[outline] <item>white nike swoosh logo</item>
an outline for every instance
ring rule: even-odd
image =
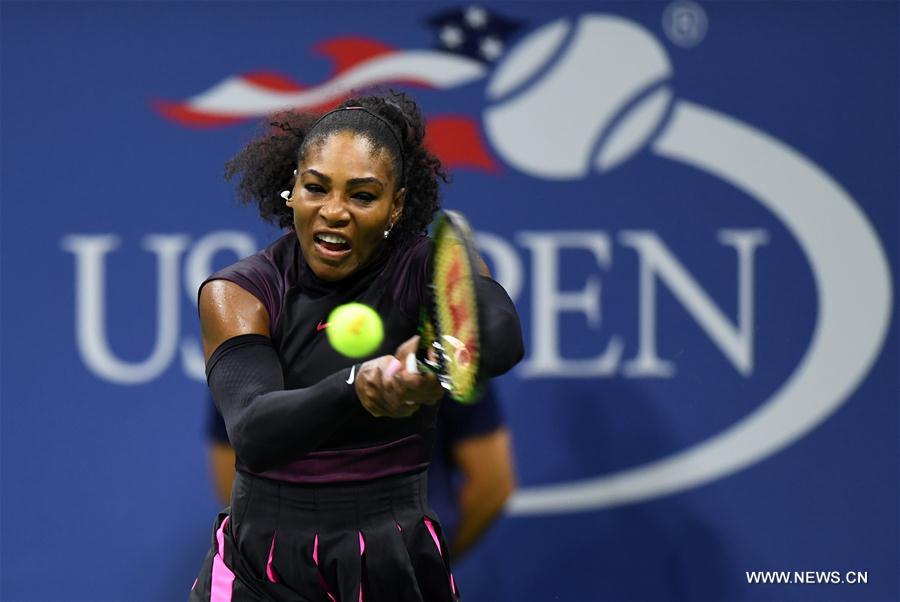
[[[356,365],[355,365],[353,366],[352,366],[350,374],[347,380],[346,381],[347,384],[353,384],[354,380],[354,377],[356,369]]]

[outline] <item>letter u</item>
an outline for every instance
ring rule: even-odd
[[[76,256],[75,279],[75,313],[76,339],[80,355],[88,369],[102,379],[118,384],[133,385],[145,383],[159,376],[169,365],[177,349],[179,326],[179,257],[190,242],[186,235],[147,235],[142,242],[142,247],[156,254],[158,290],[157,299],[157,326],[154,347],[148,358],[139,362],[128,362],[116,357],[110,348],[106,328],[105,310],[106,288],[106,255],[120,245],[120,237],[110,234],[93,235],[68,235],[61,240],[61,248]]]

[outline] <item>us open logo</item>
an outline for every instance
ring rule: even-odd
[[[542,27],[523,40],[498,67],[489,84],[487,93],[494,102],[485,114],[485,124],[493,146],[510,164],[532,176],[549,179],[574,179],[612,170],[644,147],[660,157],[701,170],[745,192],[782,222],[800,245],[814,274],[819,310],[815,331],[804,356],[786,381],[751,414],[716,435],[689,448],[641,466],[589,479],[521,490],[509,507],[514,515],[579,511],[630,503],[681,491],[734,473],[773,454],[808,433],[839,408],[869,372],[886,338],[892,305],[892,288],[888,262],[875,232],[853,199],[837,182],[805,156],[775,138],[723,113],[674,97],[667,82],[673,72],[663,47],[649,32],[629,20],[609,15],[587,14],[574,21],[562,19]],[[558,114],[561,108],[582,113],[565,128],[566,120],[542,121],[540,115]]]
[[[818,310],[810,342],[787,378],[747,416],[692,446],[644,464],[585,479],[523,488],[508,507],[516,515],[582,511],[636,502],[689,489],[729,475],[773,455],[805,435],[833,414],[863,381],[878,356],[887,334],[893,302],[889,264],[877,235],[854,199],[826,172],[793,147],[729,115],[674,96],[672,63],[660,41],[639,24],[619,16],[593,13],[549,22],[526,35],[489,69],[484,63],[442,52],[394,49],[357,41],[327,46],[340,68],[326,84],[301,90],[265,77],[233,77],[184,102],[166,104],[161,110],[171,119],[190,125],[225,125],[288,107],[313,109],[341,98],[355,86],[411,79],[440,90],[485,80],[484,143],[472,119],[429,120],[439,134],[462,136],[469,147],[455,161],[488,170],[495,168],[484,144],[520,175],[542,181],[574,182],[607,176],[641,152],[699,172],[739,190],[780,222],[798,244],[812,273]],[[589,231],[548,232],[537,230],[517,233],[517,242],[531,250],[533,291],[530,322],[533,348],[517,372],[519,378],[595,378],[620,374],[627,378],[663,378],[673,375],[673,364],[655,353],[655,286],[662,281],[741,375],[753,372],[753,256],[769,240],[760,230],[720,230],[720,244],[734,248],[738,257],[738,317],[734,322],[715,306],[652,231],[620,231],[617,241],[637,253],[640,268],[639,345],[637,356],[623,361],[621,344],[614,340],[600,356],[575,360],[561,357],[557,319],[563,311],[599,313],[598,291],[564,292],[557,290],[558,250],[568,246],[590,250],[599,261],[609,258],[609,240]],[[182,283],[189,297],[211,269],[212,256],[225,249],[243,257],[255,251],[257,243],[247,233],[222,231],[194,241],[181,234],[150,234],[142,245],[158,258],[157,338],[147,360],[127,363],[114,355],[105,336],[105,259],[121,242],[115,234],[66,236],[61,246],[76,257],[76,340],[84,363],[99,378],[122,384],[142,384],[156,378],[180,356],[182,368],[192,378],[203,380],[203,359],[196,338],[179,338],[179,290]],[[522,262],[510,240],[482,231],[478,243],[495,267],[495,274],[514,299],[522,292]],[[684,31],[685,16],[671,15],[674,31]],[[489,46],[498,57],[499,40]]]

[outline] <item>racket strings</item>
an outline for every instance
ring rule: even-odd
[[[449,225],[442,224],[435,235],[434,281],[434,298],[437,329],[441,334],[440,344],[442,348],[446,369],[452,385],[452,397],[462,401],[470,400],[476,396],[478,386],[477,377],[480,351],[478,343],[477,310],[471,259],[465,242],[458,237]]]

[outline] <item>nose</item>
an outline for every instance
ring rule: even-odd
[[[324,200],[319,212],[320,216],[331,226],[337,226],[342,225],[349,221],[350,215],[343,195],[339,192],[333,190]]]

